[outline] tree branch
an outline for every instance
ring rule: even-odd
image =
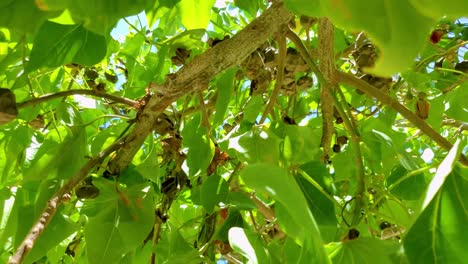
[[[346,84],[354,87],[377,99],[384,104],[390,107],[399,113],[413,124],[429,137],[436,143],[444,149],[449,150],[452,148],[452,144],[433,129],[423,120],[417,116],[407,108],[389,96],[373,86],[364,81],[357,78],[349,74],[337,70],[336,74],[338,81],[344,84]],[[466,166],[468,166],[468,160],[465,155],[460,155],[460,162]]]
[[[120,103],[134,107],[137,102],[130,99],[125,98],[110,94],[97,92],[93,90],[89,89],[76,89],[72,90],[63,91],[51,94],[47,94],[40,97],[25,101],[17,104],[18,109],[36,105],[54,99],[68,96],[81,94],[82,95],[90,95],[96,97],[108,99],[115,102]]]
[[[16,251],[15,255],[11,257],[8,263],[11,264],[17,264],[21,263],[32,248],[39,237],[45,229],[57,211],[58,207],[68,196],[68,195],[77,184],[86,178],[94,167],[103,162],[106,157],[116,150],[120,148],[120,146],[123,142],[124,138],[121,138],[104,150],[99,153],[96,157],[90,159],[71,179],[56,192],[48,202],[45,208],[38,219],[34,224]]]
[[[279,50],[277,65],[277,74],[274,88],[263,114],[258,124],[263,124],[266,119],[268,115],[272,110],[274,105],[276,104],[277,98],[279,95],[280,90],[283,84],[284,71],[285,61],[287,51],[285,35],[279,33],[277,39]]]
[[[114,159],[109,164],[109,169],[111,173],[118,174],[130,164],[134,156],[143,143],[145,139],[151,132],[158,115],[168,106],[177,99],[187,94],[206,88],[203,84],[207,83],[218,74],[225,70],[238,64],[254,51],[276,32],[280,30],[282,26],[286,24],[293,18],[293,14],[280,4],[274,4],[237,34],[231,38],[221,42],[195,58],[176,73],[166,78],[166,83],[159,85],[154,85],[151,87],[154,92],[138,119],[134,129],[130,133],[124,145],[118,152]]]

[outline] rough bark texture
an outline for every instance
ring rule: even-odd
[[[238,64],[262,44],[276,32],[280,30],[282,26],[286,24],[293,18],[293,14],[289,11],[280,3],[275,3],[260,16],[252,22],[232,38],[225,40],[195,58],[175,74],[168,78],[164,84],[152,86],[152,91],[154,92],[140,116],[134,128],[129,134],[125,143],[115,157],[109,164],[108,168],[111,173],[118,174],[130,164],[134,156],[146,138],[151,132],[158,115],[173,102],[184,95],[207,88],[209,81],[223,71]]]
[[[323,127],[321,145],[324,150],[324,161],[328,160],[332,136],[334,130],[333,119],[333,106],[334,108],[332,93],[336,84],[334,75],[335,71],[334,62],[334,48],[333,46],[334,30],[332,23],[328,18],[320,18],[318,28],[319,33],[318,35],[319,69],[323,76],[326,82],[321,84],[321,105],[323,121]]]

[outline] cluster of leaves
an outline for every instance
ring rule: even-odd
[[[296,15],[284,32],[279,32],[235,66],[207,81],[206,87],[192,90],[175,99],[154,121],[153,133],[147,137],[126,169],[117,173],[108,168],[114,143],[127,140],[151,97],[159,96],[151,84],[170,84],[171,76],[223,41],[235,41],[234,36],[273,4],[262,1],[237,0],[220,5],[213,0],[147,1],[95,1],[19,0],[0,3],[0,88],[0,105],[0,246],[0,258],[2,262],[22,260],[26,263],[162,263],[196,263],[226,260],[233,263],[362,263],[429,263],[436,262],[461,263],[466,255],[464,249],[468,236],[463,226],[467,219],[468,170],[456,160],[465,160],[468,120],[464,99],[468,97],[468,25],[465,19],[455,19],[468,13],[461,0],[445,1],[443,7],[430,1],[396,1],[389,3],[370,1],[289,0],[284,2]],[[321,93],[328,85],[314,63],[328,55],[334,57],[336,69],[377,89],[382,98],[371,98],[363,87],[352,86],[337,79],[332,101],[326,101]],[[51,198],[69,185],[82,171],[87,176],[63,196],[51,220],[40,222],[40,236],[30,241],[34,246],[27,255],[19,249],[46,206],[51,206]],[[318,17],[327,16],[336,25],[331,42],[335,54],[323,54],[316,48],[322,36]],[[429,124],[432,130],[454,143],[452,149],[433,136],[421,136],[419,123]],[[334,105],[332,131],[325,131],[324,106]],[[411,122],[393,106],[399,104],[411,109],[419,124]],[[130,29],[124,39],[113,39],[111,30]],[[88,164],[102,156],[102,161],[89,168]],[[126,151],[125,143],[118,151]]]

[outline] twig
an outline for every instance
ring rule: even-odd
[[[274,88],[263,114],[258,124],[263,124],[275,104],[281,88],[283,84],[284,70],[286,54],[287,51],[286,46],[286,40],[283,34],[279,33],[277,39],[279,48],[279,52],[277,66],[277,74]]]
[[[51,100],[58,98],[74,95],[82,94],[83,95],[90,95],[96,97],[104,98],[116,102],[131,106],[133,107],[136,106],[137,102],[133,100],[105,93],[101,93],[90,89],[75,89],[71,90],[67,90],[51,94],[47,94],[40,97],[29,100],[22,102],[16,104],[18,109],[36,105]]]
[[[443,125],[451,126],[459,129],[460,130],[465,131],[463,130],[468,130],[468,123],[466,122],[461,121],[452,119],[444,119],[442,122]]]
[[[362,80],[361,80],[350,74],[338,71],[336,73],[339,82],[352,86],[379,100],[384,104],[387,105],[399,113],[408,120],[425,134],[429,137],[437,144],[448,151],[452,148],[452,144],[433,129],[423,120],[417,116],[407,108],[389,96],[373,86]],[[468,160],[465,155],[460,155],[460,162],[466,166],[468,166]]]
[[[69,181],[58,190],[56,192],[49,200],[45,208],[38,219],[34,224],[16,251],[15,255],[11,257],[8,263],[11,264],[17,264],[21,263],[32,248],[39,237],[50,222],[56,212],[59,206],[77,184],[87,177],[92,169],[99,164],[103,162],[106,157],[107,157],[113,152],[120,148],[124,138],[121,138],[107,148],[99,153],[96,157],[90,159]]]

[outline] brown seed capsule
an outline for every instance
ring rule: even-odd
[[[344,145],[347,144],[348,140],[348,138],[347,137],[343,135],[344,136],[340,136],[336,138],[336,143],[340,145]]]
[[[425,94],[423,93],[422,92],[419,96],[419,98],[415,105],[415,112],[417,116],[424,120],[427,119],[429,115],[430,105],[425,99]]]
[[[93,69],[88,69],[85,71],[85,75],[88,80],[95,80],[99,75],[97,71]]]
[[[0,125],[5,124],[15,119],[18,114],[18,110],[16,106],[16,98],[14,93],[9,89],[4,88],[0,88]]]
[[[338,144],[334,144],[333,147],[333,152],[337,153],[341,152],[341,146]]]
[[[100,192],[98,188],[93,185],[89,184],[85,184],[87,185],[81,185],[75,188],[75,192],[76,196],[80,199],[93,199],[97,197],[98,196]]]

